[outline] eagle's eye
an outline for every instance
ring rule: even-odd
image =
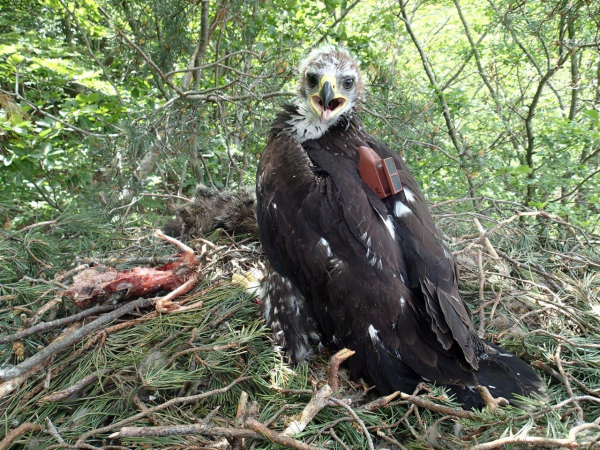
[[[318,82],[318,78],[316,74],[310,73],[306,75],[306,79],[307,83],[310,88],[314,88],[317,84]]]
[[[355,81],[353,77],[349,77],[349,78],[344,79],[343,84],[344,89],[351,89],[354,84]]]

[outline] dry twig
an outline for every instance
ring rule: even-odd
[[[246,427],[262,435],[271,441],[279,444],[299,450],[323,450],[322,448],[309,445],[285,435],[271,430],[263,424],[252,418],[248,418],[245,423]]]
[[[434,403],[423,398],[418,396],[409,395],[402,392],[400,395],[402,399],[414,404],[415,405],[441,414],[448,415],[461,418],[471,419],[475,419],[477,417],[474,413],[462,409],[454,408]]]
[[[236,412],[235,425],[236,428],[242,428],[244,424],[247,417],[247,412],[248,394],[244,391],[241,392]],[[243,444],[243,437],[237,437],[232,440],[232,445],[231,443],[232,450],[242,450]]]
[[[330,360],[327,369],[328,383],[331,388],[333,392],[337,392],[339,388],[339,381],[338,376],[339,366],[347,359],[354,355],[355,351],[345,348],[336,353]]]
[[[104,369],[94,373],[90,374],[65,389],[60,390],[44,396],[39,401],[40,403],[45,402],[55,402],[64,400],[81,391],[96,381],[102,376],[109,375],[113,371],[108,369]],[[47,373],[51,373],[50,369]]]
[[[292,421],[284,431],[283,434],[287,436],[292,436],[301,433],[312,420],[327,404],[333,392],[332,388],[327,383],[314,393],[314,394],[309,402],[303,410],[298,419]]]
[[[335,398],[330,398],[330,402],[347,410],[352,417],[360,426],[367,441],[368,448],[371,450],[374,450],[374,445],[372,439],[368,430],[365,424],[351,407],[343,401]]]
[[[389,395],[381,397],[368,403],[361,406],[361,410],[362,409],[369,411],[374,411],[389,404],[394,399],[401,395],[401,391],[397,391]]]
[[[38,424],[30,423],[23,423],[16,428],[9,431],[4,438],[0,443],[0,450],[4,450],[8,449],[15,439],[29,432],[39,431],[43,429],[42,425]]]
[[[122,427],[150,415],[175,405],[198,402],[210,397],[229,391],[232,387],[244,381],[251,379],[251,377],[245,377],[241,376],[234,380],[225,387],[204,392],[200,394],[184,397],[177,397],[156,406],[147,409],[139,413],[114,423],[113,424],[83,433],[77,441],[76,445],[83,444],[85,440],[94,435],[109,432]]]
[[[569,439],[555,439],[542,437],[526,436],[514,436],[510,437],[506,437],[485,443],[472,446],[470,450],[489,450],[499,448],[504,448],[508,445],[515,444],[527,445],[527,446],[536,448],[549,447],[561,447],[574,448],[578,447],[578,443]]]
[[[45,331],[71,323],[78,321],[93,314],[107,312],[116,309],[118,305],[97,305],[97,306],[90,308],[73,315],[47,322],[40,323],[29,328],[20,331],[14,334],[0,337],[0,344],[9,342],[13,342],[22,339],[38,332]]]
[[[120,439],[134,437],[153,437],[183,435],[192,435],[197,434],[216,437],[262,439],[261,435],[250,430],[239,428],[212,427],[203,422],[198,424],[144,427],[124,427],[119,431],[108,436],[109,439]]]
[[[0,376],[0,381],[4,382],[0,387],[0,399],[9,393],[16,389],[20,383],[15,382],[18,378],[21,383],[34,373],[33,369],[37,368],[53,355],[70,346],[97,329],[102,327],[137,308],[141,308],[149,305],[155,301],[151,299],[142,298],[126,304],[114,311],[106,314],[80,328],[62,339],[53,342],[36,354],[16,366],[6,370]],[[22,378],[27,374],[27,378]]]

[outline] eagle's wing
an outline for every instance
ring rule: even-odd
[[[397,236],[396,240],[407,266],[409,278],[407,282],[410,289],[422,293],[427,313],[432,320],[430,325],[443,347],[447,350],[455,341],[463,351],[465,359],[476,370],[478,366],[478,340],[475,336],[470,313],[461,298],[458,288],[454,262],[450,252],[435,224],[424,196],[418,184],[402,159],[382,144],[374,140],[369,142],[382,157],[393,157],[403,186],[402,191],[379,202],[374,197],[370,198],[374,208],[381,208],[381,203],[394,219]]]
[[[318,290],[318,281],[325,278],[328,255],[326,247],[319,243],[321,238],[314,228],[319,226],[307,220],[309,204],[314,204],[317,193],[322,191],[321,180],[311,167],[311,162],[297,141],[283,135],[271,137],[261,157],[257,172],[257,217],[261,243],[271,265],[262,283],[259,294],[262,299],[261,308],[267,324],[272,330],[276,344],[284,348],[292,364],[307,358],[311,352],[309,343],[320,340],[315,312],[309,302],[314,290]],[[321,313],[321,328],[331,328],[331,324],[325,322]]]
[[[363,210],[361,218],[373,224],[376,228],[368,233],[379,241],[372,249],[383,265],[382,270],[372,270],[382,281],[380,306],[376,315],[370,318],[379,339],[378,345],[400,358],[422,377],[442,383],[473,384],[475,379],[472,373],[478,366],[478,356],[482,353],[481,344],[474,331],[470,315],[459,294],[452,258],[435,225],[419,186],[399,156],[358,128],[334,132],[320,139],[319,144],[305,143],[311,159],[330,174],[339,191],[343,203],[362,203],[362,197],[353,192],[353,185],[359,186],[373,211],[371,216]],[[366,145],[374,149],[382,158],[393,156],[405,189],[400,193],[382,200],[361,180],[357,170],[357,156],[350,167],[344,167],[344,161],[336,150],[347,148],[355,150],[359,145]],[[401,286],[388,279],[396,274],[401,278]],[[384,312],[389,312],[396,320],[391,324]],[[397,304],[400,295],[404,305]]]

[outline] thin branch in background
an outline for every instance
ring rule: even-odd
[[[355,0],[354,2],[344,8],[342,8],[340,16],[330,25],[326,27],[319,27],[319,30],[336,30],[336,28],[346,17],[352,10],[356,5],[360,3],[360,0]],[[317,47],[328,37],[328,33],[324,33],[315,43],[312,47]]]
[[[503,107],[497,93],[483,67],[482,60],[478,48],[471,35],[471,31],[458,0],[453,0],[458,13],[475,60],[479,74],[484,84],[488,90],[493,100],[496,107],[496,112],[498,117],[504,125],[506,131],[511,137],[510,143],[511,142],[515,151],[519,150],[520,141],[511,126],[509,122],[504,115]]]
[[[118,88],[106,66],[98,59],[91,47],[91,45],[87,34],[80,25],[75,14],[69,8],[63,0],[58,0],[66,12],[71,18],[73,22],[84,39],[85,44],[89,54],[95,62],[101,69],[106,79],[112,87],[120,103],[124,108],[126,116],[130,122],[133,121],[128,111]]]
[[[196,149],[198,155],[202,163],[204,168],[204,172],[206,175],[212,188],[216,188],[216,186],[210,173],[210,170],[204,157],[201,150],[200,149]]]
[[[190,71],[197,71],[204,70],[216,67],[222,62],[235,56],[242,54],[250,54],[255,57],[259,59],[259,55],[249,50],[239,50],[225,55],[211,63],[185,69],[180,69],[171,71],[165,74],[166,77],[170,77],[175,74],[180,73],[186,73]]]
[[[32,108],[36,113],[49,118],[59,123],[72,130],[82,134],[89,137],[106,138],[116,138],[122,135],[118,134],[101,134],[88,131],[66,122],[58,117],[51,114],[45,111],[19,94],[10,92],[0,89],[0,93],[7,95],[16,99],[26,104]]]
[[[551,203],[557,202],[562,200],[576,193],[577,193],[583,184],[595,176],[600,173],[600,168],[599,168],[586,177],[579,183],[573,189],[567,193],[557,198],[550,200]]]
[[[35,223],[22,228],[17,231],[20,232],[24,232],[39,227],[43,227],[49,225],[53,225],[57,223],[57,220],[49,220],[51,221],[47,221]]]
[[[30,181],[38,192],[48,204],[49,205],[54,208],[60,212],[64,212],[64,209],[53,200],[49,198],[47,194],[45,193],[43,189],[41,189],[35,181],[31,180]]]
[[[209,33],[208,17],[209,15],[209,0],[201,0],[200,36],[198,42],[191,58],[188,66],[198,66],[203,59],[210,38]],[[191,71],[186,74],[182,82],[182,89],[186,90],[189,88],[192,77],[194,77],[194,89],[197,89],[201,74],[200,69],[193,72]]]
[[[408,18],[405,7],[405,0],[399,0],[400,10],[399,18],[404,22],[405,27],[419,54],[426,74],[429,81],[435,90],[436,96],[442,108],[445,121],[449,136],[457,151],[460,158],[465,158],[465,149],[459,138],[449,107],[444,94],[439,85],[430,63],[420,42],[416,35]],[[473,183],[469,175],[465,162],[461,160],[460,167],[466,177],[470,194],[473,198],[475,194]]]
[[[185,96],[184,92],[170,80],[154,62],[143,50],[143,49],[136,44],[122,31],[115,26],[109,14],[100,6],[98,6],[98,9],[108,22],[113,27],[114,31],[126,41],[128,45],[138,52],[158,76],[159,76],[161,80],[182,97],[186,97]]]
[[[458,78],[470,61],[474,55],[473,47],[469,52],[453,75],[449,78],[442,84],[441,89],[444,91]],[[476,43],[477,47],[482,42],[489,32],[492,27],[490,24],[482,34]]]

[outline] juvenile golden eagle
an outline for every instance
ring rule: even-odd
[[[345,50],[326,46],[310,53],[300,65],[299,97],[297,104],[285,107],[274,123],[257,171],[257,211],[260,239],[272,267],[261,285],[263,313],[278,345],[285,349],[292,364],[305,359],[311,352],[311,344],[320,342],[333,350],[345,347],[357,351],[347,362],[354,377],[365,377],[373,382],[382,395],[395,391],[412,392],[421,380],[449,386],[466,407],[482,407],[482,400],[475,386],[485,385],[493,395],[507,398],[543,392],[544,385],[534,371],[522,360],[477,336],[468,310],[460,296],[452,257],[433,221],[421,189],[401,158],[366,132],[355,115],[365,92],[358,64]]]

